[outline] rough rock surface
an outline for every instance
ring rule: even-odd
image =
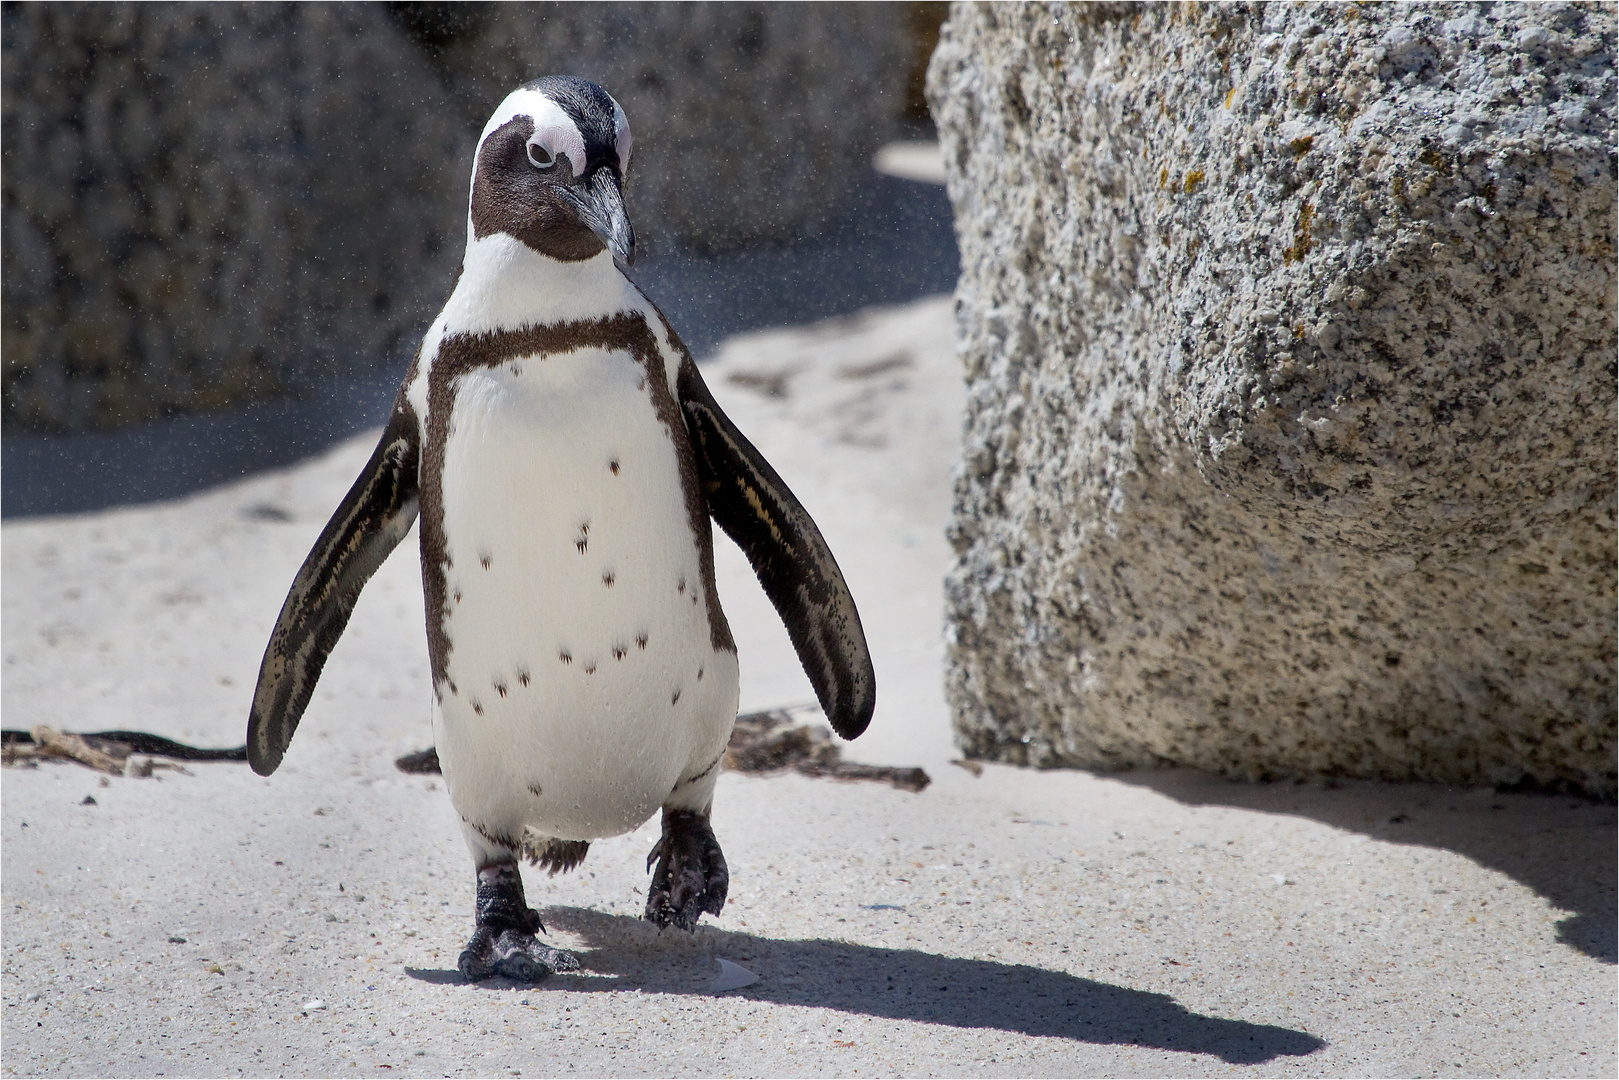
[[[1112,768],[1180,763],[1246,776],[1322,774],[1569,785],[1612,797],[1615,774],[1615,14],[1606,5],[954,6],[929,72],[929,92],[944,148],[964,267],[956,304],[970,398],[952,534],[959,560],[948,581],[949,692],[961,745],[973,754],[1035,764]]]
[[[799,237],[822,228],[902,111],[911,45],[919,31],[904,8],[887,5],[28,5],[8,5],[3,13],[4,415],[5,430],[76,430],[231,404],[281,392],[308,392],[326,378],[400,368],[450,282],[461,250],[469,150],[491,108],[518,83],[544,73],[568,72],[602,80],[627,107],[637,139],[629,206],[642,236],[713,248]]]

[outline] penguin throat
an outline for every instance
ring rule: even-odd
[[[450,332],[486,332],[609,316],[636,306],[638,294],[617,268],[607,250],[585,260],[563,261],[540,254],[507,234],[499,233],[479,238],[469,237],[462,271],[440,320]]]

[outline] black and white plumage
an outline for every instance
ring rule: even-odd
[[[478,923],[460,965],[470,979],[496,973],[531,979],[572,961],[538,942],[539,918],[526,904],[516,863],[526,833],[549,838],[527,852],[554,872],[577,864],[591,839],[632,831],[661,807],[663,823],[646,917],[687,928],[724,905],[728,872],[708,822],[715,779],[739,700],[736,648],[715,591],[710,516],[740,545],[784,621],[834,730],[851,739],[867,727],[875,701],[874,673],[853,599],[818,529],[780,478],[714,403],[691,357],[660,312],[617,267],[633,262],[634,238],[621,200],[631,141],[623,111],[604,90],[580,79],[550,77],[527,84],[502,102],[480,137],[472,176],[466,254],[452,294],[425,336],[376,451],[306,559],[290,590],[265,652],[248,726],[249,761],[260,775],[276,769],[364,584],[419,517],[436,744],[446,783],[478,866]]]

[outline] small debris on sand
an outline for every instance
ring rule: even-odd
[[[45,725],[36,725],[29,733],[40,755],[73,759],[99,771],[115,775],[123,775],[123,764],[121,760],[88,744],[83,737],[72,733],[59,732]]]
[[[711,992],[723,992],[748,986],[759,981],[760,977],[743,967],[723,958],[716,958],[721,968],[720,974],[714,979],[709,988]]]
[[[245,748],[208,749],[193,747],[145,732],[115,731],[84,734],[58,731],[46,725],[38,725],[27,731],[7,729],[3,732],[3,764],[7,767],[36,768],[40,760],[73,761],[109,775],[149,779],[157,769],[192,775],[188,769],[171,761],[156,761],[153,756],[195,761],[221,760],[246,761]],[[135,757],[137,753],[151,756]]]
[[[805,775],[845,780],[869,780],[887,783],[903,790],[920,792],[931,783],[931,777],[920,767],[875,766],[843,761],[840,748],[832,739],[832,732],[824,726],[798,723],[792,709],[773,709],[738,716],[723,762],[727,769],[751,773],[770,773],[791,769]]]

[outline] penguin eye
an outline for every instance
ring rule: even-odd
[[[540,143],[532,141],[527,144],[527,152],[529,160],[535,167],[543,170],[553,167],[557,161],[554,154]]]

